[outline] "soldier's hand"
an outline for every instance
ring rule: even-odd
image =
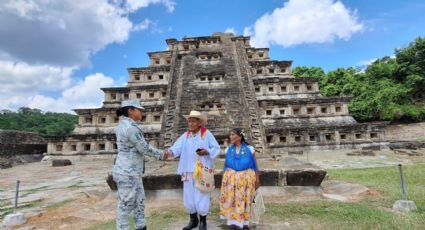
[[[166,160],[172,156],[170,152],[171,151],[165,150],[164,149],[163,158],[164,162]]]

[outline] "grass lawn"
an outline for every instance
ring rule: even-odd
[[[328,170],[329,177],[333,180],[340,180],[364,185],[377,192],[378,194],[369,197],[359,202],[353,203],[347,203],[332,201],[319,201],[300,203],[278,204],[266,204],[266,212],[263,218],[263,223],[281,223],[288,222],[291,229],[401,229],[405,230],[412,229],[425,229],[425,163],[417,163],[410,166],[403,166],[404,176],[407,192],[408,200],[416,201],[417,211],[407,214],[403,214],[395,213],[391,211],[392,206],[395,201],[401,199],[401,194],[399,182],[399,175],[397,167],[390,167],[363,169],[344,169]],[[151,212],[148,216],[148,228],[153,229],[166,229],[178,220],[186,220],[187,217],[183,208],[170,207],[165,210]],[[209,217],[210,219],[218,220],[218,205],[213,203]],[[115,220],[101,225],[90,229],[115,229]]]
[[[401,193],[399,181],[399,173],[397,167],[374,168],[368,169],[347,169],[329,170],[328,173],[331,179],[341,180],[355,183],[362,184],[378,192],[379,194],[356,203],[347,203],[327,201],[320,201],[304,203],[294,203],[285,205],[269,204],[266,205],[267,210],[264,218],[264,222],[277,222],[282,221],[289,222],[303,222],[308,223],[308,229],[425,229],[425,164],[418,164],[410,166],[403,166],[405,183],[407,186],[408,199],[415,201],[418,210],[412,213],[406,214],[400,214],[390,211],[395,200],[401,199]]]

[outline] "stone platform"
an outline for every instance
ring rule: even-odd
[[[295,158],[288,157],[281,160],[279,164],[278,168],[267,168],[260,171],[260,176],[261,186],[319,186],[325,177],[326,171],[323,169],[310,163],[299,160]],[[152,190],[173,189],[182,188],[182,184],[180,176],[175,173],[164,173],[165,169],[162,169],[144,176],[144,186],[145,190]],[[215,183],[215,188],[220,188],[222,179],[223,171],[219,169],[223,163],[221,160],[216,166]],[[263,163],[271,159],[262,159]],[[172,168],[176,167],[172,164]]]

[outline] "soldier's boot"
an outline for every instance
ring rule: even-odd
[[[147,227],[145,226],[142,228],[138,228],[134,230],[147,230]]]
[[[197,215],[197,213],[192,213],[194,214],[190,214],[190,220],[187,226],[184,227],[183,230],[190,230],[197,227],[199,222]]]
[[[200,221],[199,230],[207,230],[207,225],[206,220],[207,216],[206,215],[204,216],[200,215]]]

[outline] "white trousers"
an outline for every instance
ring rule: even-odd
[[[198,190],[195,185],[195,181],[193,179],[193,173],[187,173],[187,180],[183,181],[183,197],[184,205],[187,210],[189,214],[198,213],[199,215],[206,216],[208,213],[210,205],[211,199],[211,193],[205,193]]]

